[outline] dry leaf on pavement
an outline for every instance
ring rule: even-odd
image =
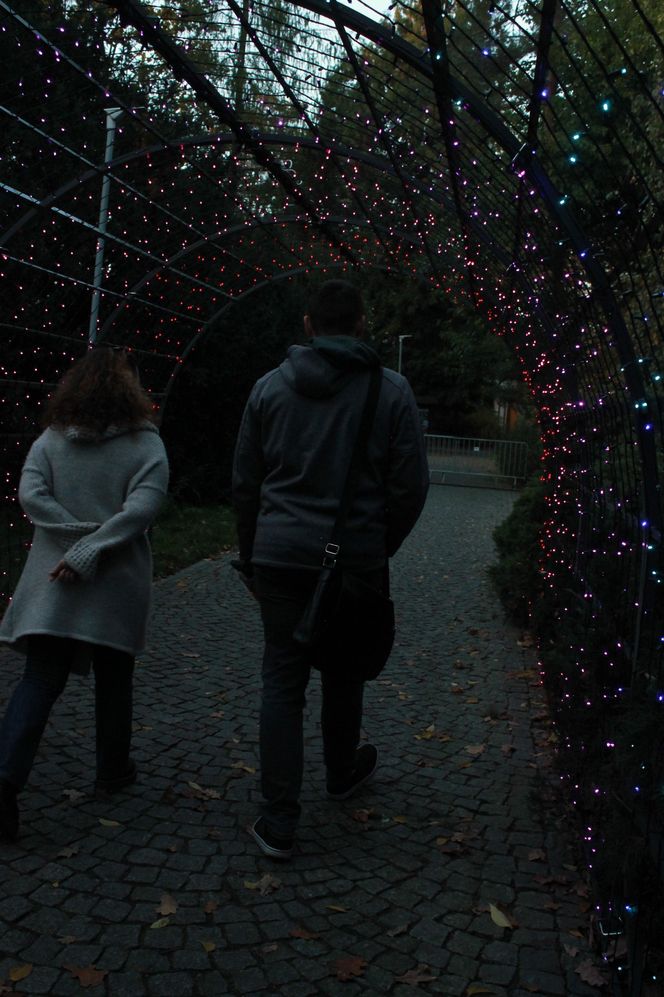
[[[432,974],[430,967],[421,963],[414,969],[408,971],[398,977],[395,977],[395,982],[405,983],[406,984],[416,986],[420,983],[431,982],[437,979],[437,975]]]
[[[312,940],[320,937],[319,933],[312,932],[305,928],[298,926],[289,931],[291,937],[307,940]]]
[[[13,982],[18,982],[27,978],[31,973],[33,968],[32,964],[23,964],[13,967],[9,972],[9,979]]]
[[[344,981],[363,975],[365,969],[367,965],[367,961],[359,956],[349,956],[337,960],[333,965],[333,970],[339,980]]]
[[[575,973],[585,982],[592,986],[601,987],[607,985],[607,978],[597,967],[590,958],[575,968]]]
[[[489,904],[489,911],[493,923],[500,927],[512,929],[516,926],[514,922],[509,918],[510,917],[493,904]]]
[[[177,912],[177,903],[172,896],[164,893],[161,897],[160,904],[156,909],[159,914],[163,916],[173,915]]]
[[[150,929],[160,929],[167,926],[170,922],[170,917],[163,917],[150,924]]]
[[[108,974],[108,970],[101,970],[92,965],[85,967],[65,966],[63,968],[79,979],[80,985],[85,988],[99,985]]]
[[[281,884],[281,880],[267,872],[259,880],[255,881],[244,880],[244,886],[248,889],[253,890],[257,890],[262,897],[278,889]]]

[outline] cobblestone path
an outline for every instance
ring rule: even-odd
[[[151,646],[137,667],[135,752],[141,780],[107,803],[93,796],[93,707],[89,680],[74,677],[54,711],[29,787],[21,797],[22,833],[17,845],[0,844],[0,993],[142,997],[375,994],[519,997],[581,997],[597,993],[576,972],[588,959],[586,902],[561,823],[546,798],[553,781],[549,735],[534,653],[505,622],[484,570],[493,557],[492,528],[508,514],[514,497],[506,492],[434,486],[421,521],[392,564],[400,633],[384,676],[366,689],[365,731],[381,752],[381,768],[362,794],[340,805],[326,800],[318,729],[318,677],[312,677],[307,712],[304,812],[294,861],[278,865],[261,856],[244,829],[256,814],[258,680],[261,638],[257,609],[232,572],[229,556],[202,562],[158,584]],[[2,652],[2,700],[22,670],[19,656]],[[496,924],[502,911],[510,928]]]

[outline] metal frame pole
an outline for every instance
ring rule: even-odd
[[[107,226],[110,191],[110,177],[107,169],[105,169],[102,184],[98,224],[98,235],[96,250],[92,297],[88,335],[88,344],[90,348],[96,345],[98,316],[100,303],[105,249],[105,235]],[[104,166],[108,167],[113,157],[116,126],[117,120],[123,112],[124,108],[112,107],[106,109],[106,140]]]

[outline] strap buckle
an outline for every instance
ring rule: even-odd
[[[334,567],[340,548],[339,544],[329,542],[324,549],[323,566],[326,567]]]

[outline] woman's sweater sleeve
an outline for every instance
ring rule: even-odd
[[[22,470],[18,495],[20,504],[34,526],[46,530],[64,551],[68,550],[76,541],[98,529],[100,523],[80,521],[53,497],[50,465],[43,450],[40,439],[31,447]]]
[[[65,553],[64,561],[85,581],[90,581],[94,578],[101,555],[130,541],[144,533],[151,525],[160,509],[167,491],[169,474],[166,454],[161,441],[157,436],[154,441],[154,452],[129,483],[125,500],[121,509],[90,534],[81,538]]]

